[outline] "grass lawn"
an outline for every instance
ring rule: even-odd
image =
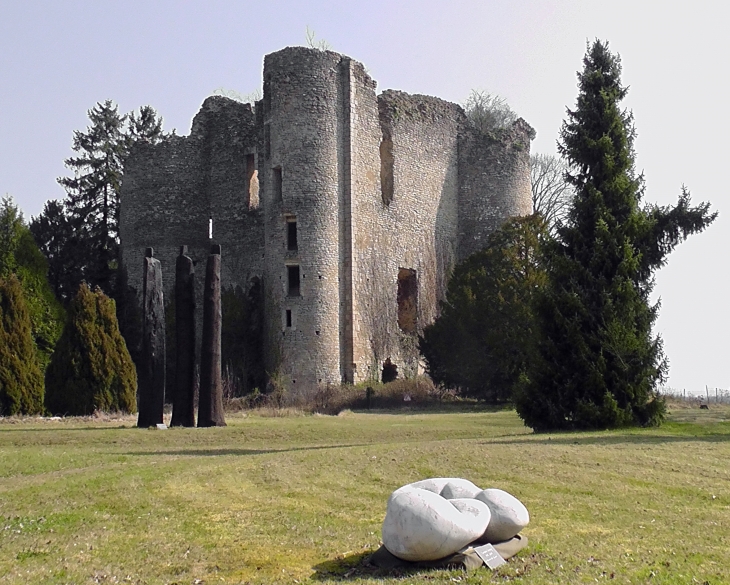
[[[134,418],[62,420],[22,419],[0,421],[0,583],[298,583],[303,581],[361,583],[587,583],[730,584],[730,421],[730,409],[720,406],[707,411],[673,408],[673,421],[658,429],[543,435],[536,435],[522,425],[514,412],[349,413],[339,416],[293,416],[276,418],[238,414],[229,416],[227,428],[147,430],[133,429]],[[385,575],[363,564],[363,559],[380,545],[380,530],[389,493],[406,483],[433,476],[465,477],[483,487],[499,487],[516,495],[530,510],[529,547],[496,572],[483,569],[470,573],[449,570]]]

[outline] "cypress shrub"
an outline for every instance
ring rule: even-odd
[[[5,416],[19,414],[40,414],[43,410],[43,376],[39,366],[36,348],[31,335],[31,319],[23,295],[22,287],[16,276],[12,274],[5,278],[0,278],[0,415]]]
[[[31,324],[31,333],[36,349],[36,358],[43,373],[48,364],[55,345],[60,335],[64,321],[64,310],[56,298],[48,281],[48,264],[43,254],[38,248],[31,232],[24,221],[22,212],[14,203],[11,197],[5,197],[0,200],[0,277],[7,277],[11,274],[15,275],[21,285],[22,295]]]
[[[118,411],[130,413],[136,411],[136,370],[119,329],[115,311],[115,303],[98,288],[93,291],[83,282],[68,309],[68,319],[46,371],[46,408],[54,414],[87,415],[97,411]]]

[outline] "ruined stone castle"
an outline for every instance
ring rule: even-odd
[[[137,144],[126,164],[121,196],[120,231],[122,258],[131,285],[140,292],[144,249],[153,246],[162,266],[168,299],[174,284],[175,259],[181,245],[188,245],[202,291],[205,261],[212,242],[222,246],[222,287],[263,287],[262,347],[267,373],[277,372],[292,385],[349,382],[378,378],[387,358],[403,373],[414,373],[418,367],[417,334],[436,318],[453,264],[484,246],[488,237],[507,217],[531,213],[529,150],[533,130],[521,118],[509,128],[484,135],[471,127],[461,107],[437,98],[388,90],[376,95],[376,84],[359,62],[338,53],[292,46],[264,57],[263,99],[253,106],[216,95],[205,100],[187,137],[173,136],[158,145]]]

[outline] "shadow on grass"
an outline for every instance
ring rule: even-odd
[[[690,442],[706,442],[711,443],[730,442],[730,427],[727,432],[721,433],[710,432],[665,434],[650,431],[644,432],[635,432],[624,434],[613,434],[598,435],[593,432],[589,434],[583,434],[579,432],[572,434],[562,434],[558,436],[538,434],[526,435],[519,435],[512,438],[499,438],[483,441],[483,445],[509,445],[526,444],[559,445],[576,445],[580,446],[595,445],[639,445]]]
[[[194,449],[172,450],[137,451],[124,453],[124,455],[133,456],[158,456],[162,455],[181,456],[227,456],[225,455],[244,456],[305,451],[359,447],[365,447],[372,446],[372,443],[358,443],[356,444],[349,444],[327,445],[300,447],[295,447],[280,449],[234,449],[230,448],[218,449]]]
[[[88,431],[117,431],[121,429],[135,429],[138,427],[129,425],[109,426],[105,426],[73,427],[71,428],[60,426],[41,428],[18,428],[16,427],[10,428],[0,425],[0,433],[11,432],[24,432],[28,433],[45,432],[52,432],[56,433],[63,432]],[[148,429],[139,429],[143,431]]]
[[[412,575],[426,571],[432,572],[434,569],[409,568],[382,569],[368,562],[375,550],[370,550],[359,553],[355,553],[336,559],[321,562],[312,568],[315,572],[311,579],[315,581],[346,581],[366,579],[370,578],[380,580],[384,577],[398,577]]]

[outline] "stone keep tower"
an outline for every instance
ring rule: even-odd
[[[461,107],[439,99],[388,90],[376,96],[375,85],[360,63],[334,52],[292,47],[264,57],[264,97],[254,108],[219,96],[206,99],[188,137],[173,137],[161,145],[137,145],[125,168],[120,225],[123,261],[131,285],[139,289],[136,274],[145,246],[155,246],[165,271],[173,270],[177,247],[187,244],[194,259],[202,260],[211,240],[223,246],[223,287],[239,285],[247,291],[254,283],[263,282],[265,323],[262,342],[267,372],[280,372],[292,387],[378,378],[384,361],[389,358],[404,373],[415,373],[418,367],[417,334],[436,317],[454,263],[484,246],[488,235],[508,217],[530,213],[529,144],[533,131],[521,118],[509,129],[484,135],[471,129]]]

